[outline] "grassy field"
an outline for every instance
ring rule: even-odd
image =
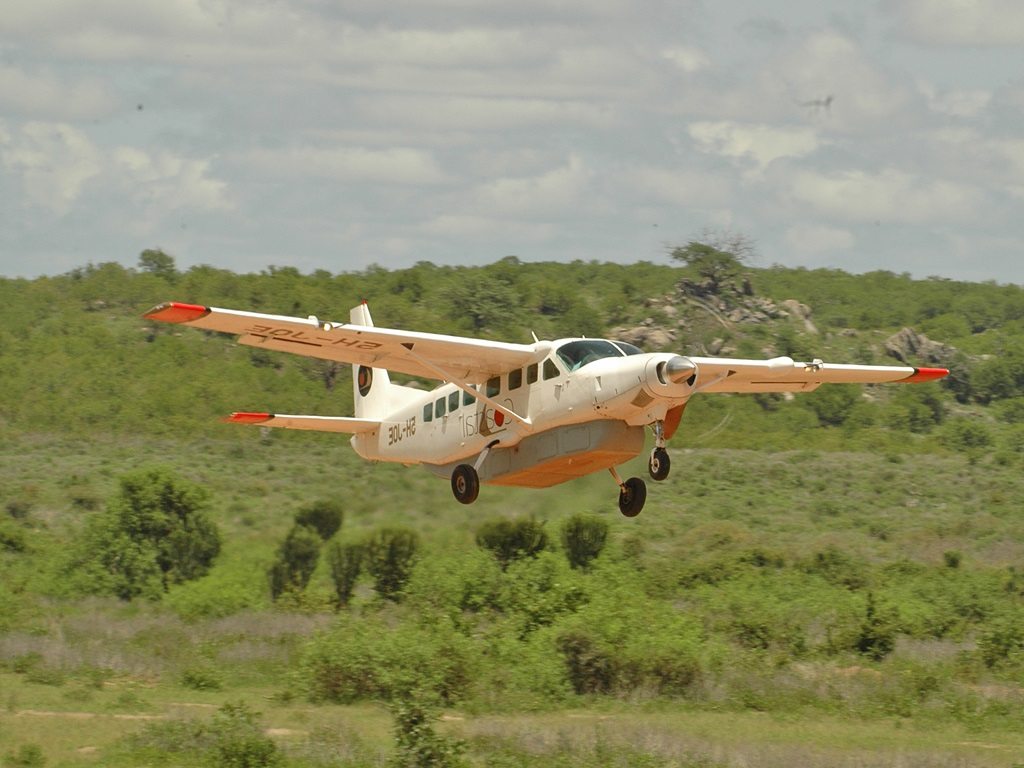
[[[361,463],[342,440],[310,435],[272,436],[216,426],[209,437],[147,438],[97,436],[94,440],[6,433],[0,449],[0,488],[4,505],[20,504],[26,551],[0,555],[3,579],[0,654],[0,759],[22,765],[35,744],[48,765],[137,765],[141,759],[127,738],[160,724],[212,716],[224,702],[246,701],[292,765],[385,765],[392,751],[391,715],[383,704],[309,703],[298,664],[312,638],[334,626],[329,578],[322,562],[300,604],[272,606],[267,593],[266,570],[299,505],[320,498],[344,498],[347,536],[387,523],[412,526],[424,540],[423,568],[474,552],[473,534],[480,521],[497,516],[536,516],[555,532],[562,519],[581,510],[605,518],[612,529],[605,570],[570,575],[598,606],[606,583],[698,624],[710,649],[699,683],[672,697],[641,689],[610,695],[512,696],[505,702],[476,688],[444,712],[438,731],[464,741],[471,765],[832,766],[1012,766],[1024,764],[1021,673],[1012,650],[1005,666],[986,667],[975,656],[988,622],[1019,615],[1024,585],[1016,574],[1024,560],[1021,465],[951,453],[790,451],[768,452],[677,446],[672,478],[651,488],[644,514],[630,521],[617,515],[613,483],[599,475],[543,492],[487,487],[472,508],[454,503],[447,484],[419,469]],[[121,474],[157,463],[210,489],[211,512],[224,532],[225,550],[211,573],[200,581],[175,587],[158,603],[64,595],[54,574],[84,521],[114,494]],[[901,616],[895,646],[883,661],[826,648],[869,588]],[[414,595],[402,606],[384,609],[363,583],[351,616],[382,616],[398,628],[425,605]],[[820,554],[837,551],[841,572],[815,570]],[[479,639],[498,614],[480,614],[468,632]],[[738,618],[767,617],[756,640]],[[797,642],[779,628],[787,623],[802,628]],[[749,567],[751,552],[778,565]]]

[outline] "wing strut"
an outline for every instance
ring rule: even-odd
[[[450,382],[467,393],[489,405],[518,422],[522,425],[522,431],[529,433],[533,432],[533,425],[529,418],[520,415],[514,411],[474,388],[468,383],[455,379],[451,379],[449,374],[441,368],[415,352],[413,343],[405,343],[401,345],[408,350],[409,355],[422,365],[436,373],[442,380]]]

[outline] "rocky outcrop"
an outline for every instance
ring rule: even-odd
[[[918,361],[931,364],[947,364],[955,357],[956,349],[949,345],[934,341],[910,328],[905,327],[885,341],[884,346],[886,353],[900,361],[909,364],[913,361]]]

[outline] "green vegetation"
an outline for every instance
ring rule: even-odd
[[[243,276],[205,267],[180,272],[162,252],[146,252],[137,271],[101,264],[58,277],[0,281],[0,758],[5,765],[498,766],[956,765],[1015,766],[1024,754],[1024,377],[1024,296],[1018,287],[742,266],[720,282],[749,283],[754,297],[808,305],[811,325],[796,313],[748,321],[733,307],[674,290],[682,278],[697,286],[707,265],[524,264],[510,258],[484,268],[417,267],[340,275],[279,269]],[[612,481],[602,474],[543,491],[487,486],[472,508],[453,502],[448,485],[417,469],[362,463],[337,436],[223,426],[217,418],[234,409],[348,414],[351,386],[347,368],[241,348],[231,337],[145,323],[140,312],[167,298],[276,312],[338,316],[367,295],[378,323],[511,339],[640,328],[672,331],[667,348],[756,355],[801,351],[827,360],[886,361],[885,342],[904,326],[953,348],[956,374],[948,384],[829,389],[795,397],[696,397],[672,442],[674,474],[651,488],[646,510],[632,521],[618,515]],[[644,455],[623,472],[644,473]]]

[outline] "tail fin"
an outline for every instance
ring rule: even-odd
[[[356,418],[380,420],[388,410],[389,391],[391,384],[387,369],[373,368],[353,364],[354,413]],[[373,323],[368,306],[365,301],[350,310],[350,322],[354,324],[373,327]]]

